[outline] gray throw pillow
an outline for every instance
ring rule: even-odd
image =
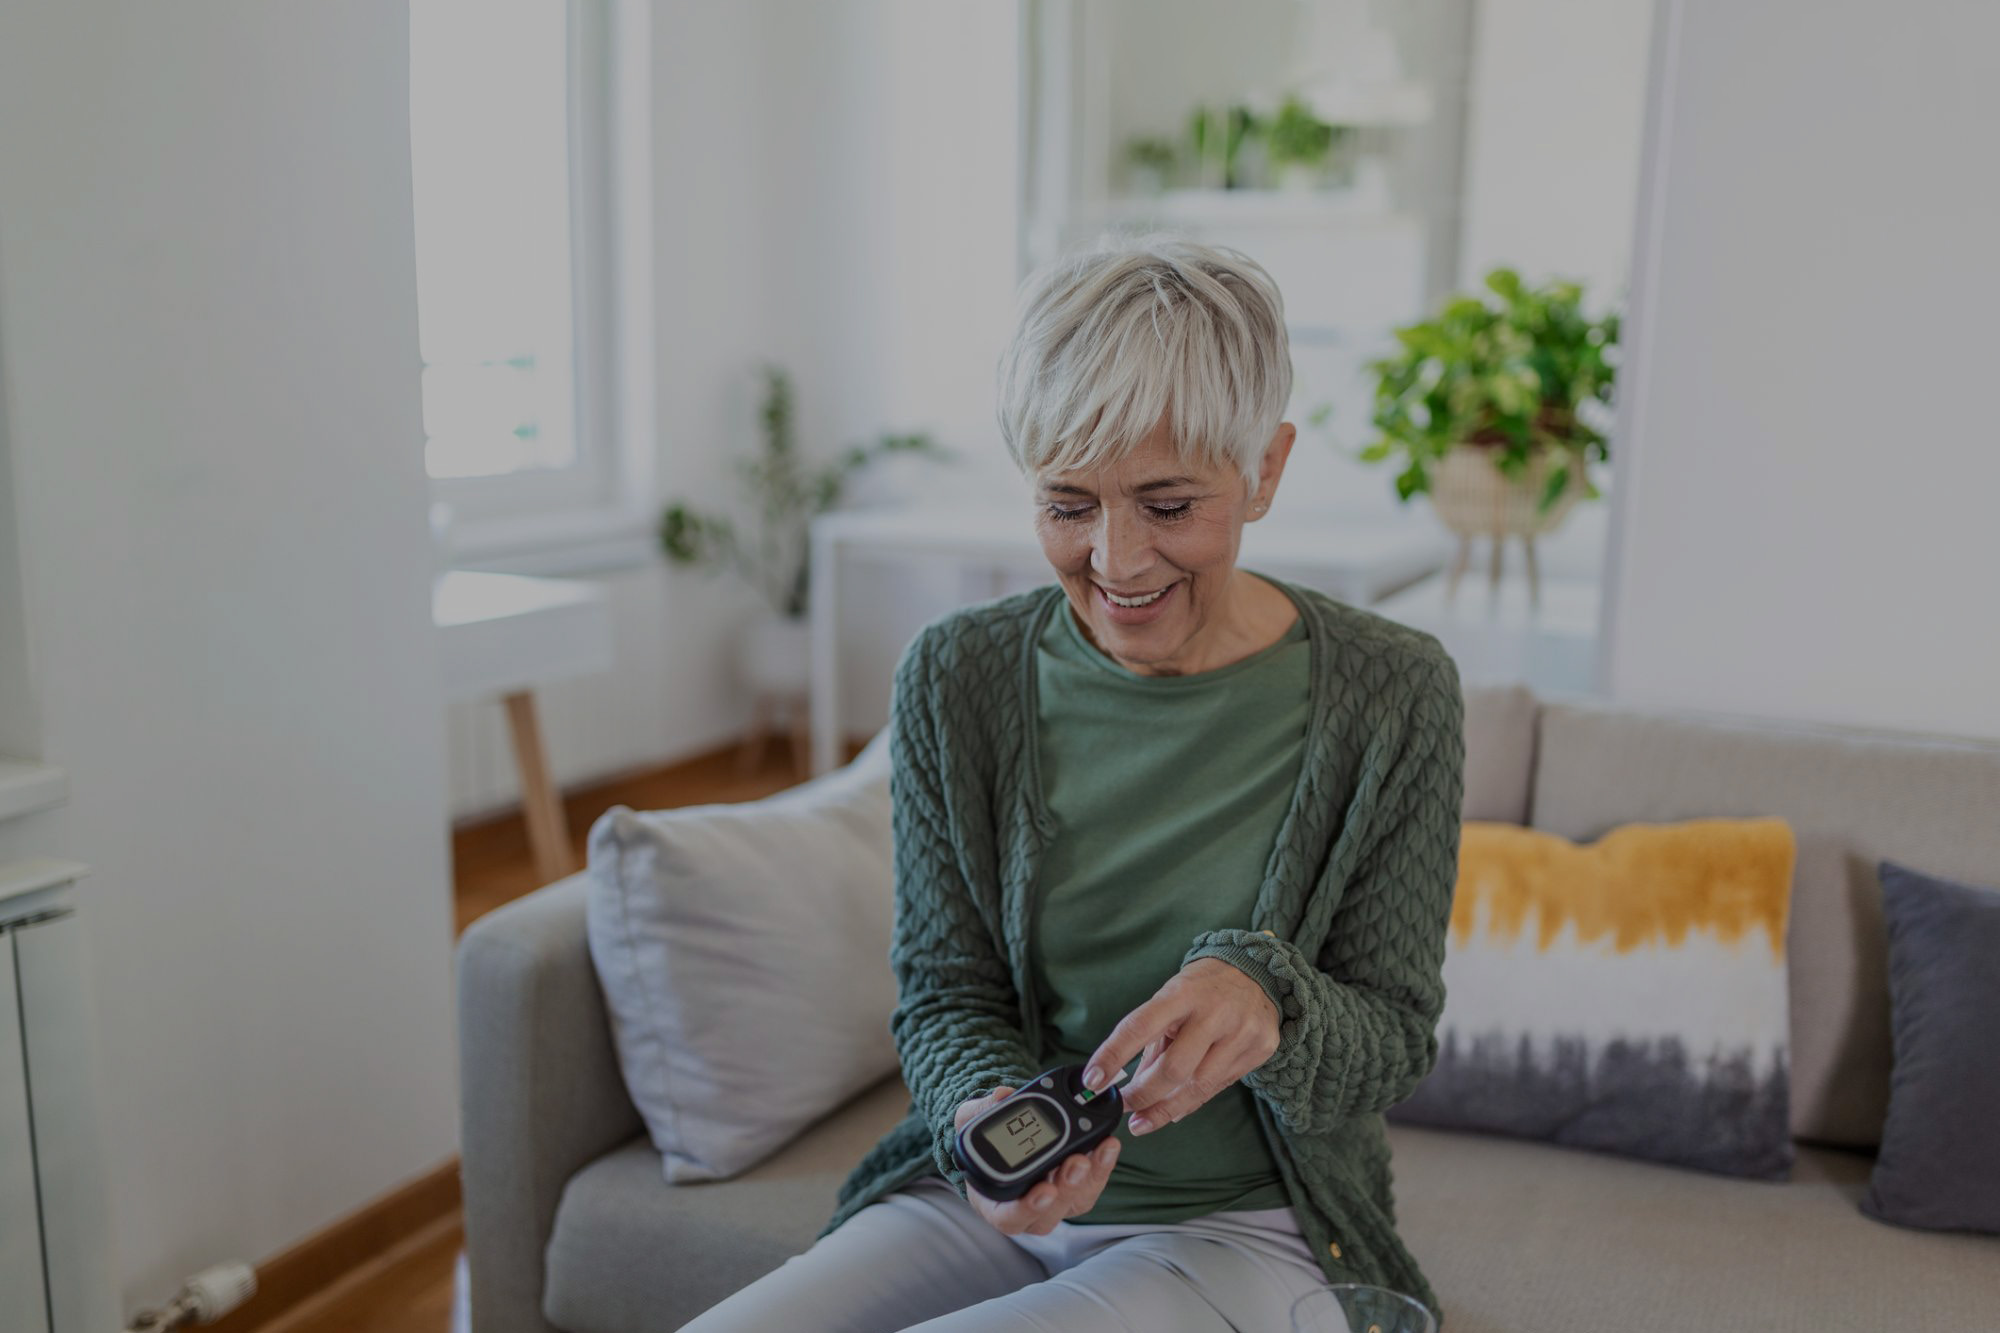
[[[1911,1227],[2000,1233],[2000,1067],[1994,1039],[2000,1020],[2000,889],[1953,882],[1885,861],[1880,866],[1887,937],[1893,1059],[1889,1108],[1880,1153],[1860,1209],[1878,1220]]]

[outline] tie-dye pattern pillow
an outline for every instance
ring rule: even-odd
[[[1585,847],[1553,834],[1502,823],[1466,823],[1444,975],[1447,989],[1437,1068],[1389,1118],[1407,1123],[1501,1133],[1741,1176],[1783,1179],[1794,1158],[1788,1130],[1787,995],[1784,944],[1797,845],[1786,821],[1767,817],[1624,825]]]

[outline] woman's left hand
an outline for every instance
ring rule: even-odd
[[[1121,1020],[1087,1063],[1086,1084],[1101,1089],[1136,1055],[1146,1055],[1132,1083],[1121,1091],[1135,1136],[1182,1119],[1274,1055],[1279,1042],[1280,1012],[1261,986],[1242,971],[1219,959],[1201,958],[1186,965],[1148,1001]]]

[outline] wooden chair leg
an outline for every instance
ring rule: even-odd
[[[1503,569],[1504,535],[1496,533],[1492,538],[1490,573],[1490,591],[1496,596],[1501,585]]]
[[[1534,537],[1530,535],[1524,535],[1523,539],[1530,604],[1531,609],[1539,609],[1539,574]]]
[[[504,699],[520,782],[524,820],[538,877],[545,885],[567,876],[577,868],[561,801],[552,779],[539,727],[532,692],[522,691],[506,695]]]

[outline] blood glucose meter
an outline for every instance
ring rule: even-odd
[[[960,1127],[954,1142],[954,1155],[972,1187],[991,1200],[1004,1202],[1020,1198],[1070,1155],[1089,1152],[1113,1132],[1125,1110],[1116,1084],[1093,1094],[1082,1082],[1083,1065],[1066,1065],[1046,1072]]]

